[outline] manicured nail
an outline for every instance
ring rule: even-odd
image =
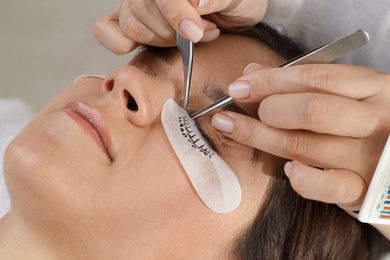
[[[256,63],[249,63],[251,64],[247,65],[243,72],[243,75],[245,75],[257,70],[261,68],[261,65]]]
[[[220,30],[217,28],[210,30],[204,32],[204,36],[203,34],[202,41],[204,42],[208,42],[214,40],[218,38],[220,34]]]
[[[201,28],[192,21],[187,19],[183,19],[179,24],[179,28],[184,35],[185,36],[193,42],[195,43],[199,41],[203,36],[203,32]]]
[[[287,177],[290,177],[292,170],[292,164],[291,162],[287,162],[284,166],[284,171]]]
[[[246,82],[236,82],[229,85],[228,92],[231,97],[235,99],[242,99],[250,97],[251,93],[251,89],[250,85]]]
[[[204,8],[208,5],[209,1],[210,0],[200,0],[198,6],[198,8]]]
[[[215,114],[212,119],[211,121],[211,125],[218,130],[227,133],[232,133],[234,129],[235,123],[234,119],[228,116],[221,114]]]

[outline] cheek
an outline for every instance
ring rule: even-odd
[[[106,176],[106,180],[104,186],[101,190],[104,195],[99,197],[103,205],[110,205],[110,211],[105,207],[100,210],[101,219],[105,219],[111,225],[114,223],[127,227],[133,232],[143,232],[153,227],[163,233],[181,233],[188,223],[198,221],[204,223],[210,213],[206,206],[201,202],[193,188],[178,160],[168,144],[150,137],[126,164],[113,165],[111,176]]]
[[[129,181],[129,185],[140,194],[143,194],[142,198],[150,198],[150,201],[159,203],[160,199],[165,202],[160,205],[154,205],[158,207],[167,207],[169,203],[173,208],[179,200],[185,200],[193,204],[196,199],[196,195],[186,174],[176,155],[167,140],[165,136],[161,135],[155,138],[150,134],[142,145],[133,156],[128,164],[125,168],[125,173]]]
[[[82,194],[91,190],[90,181],[102,174],[107,165],[103,153],[96,149],[93,141],[83,137],[81,130],[76,127],[64,116],[53,114],[49,114],[35,118],[8,147],[5,158],[5,175],[9,189],[13,206],[28,214],[38,210],[48,217],[58,211],[58,205],[62,205],[62,211],[72,210],[82,197]]]

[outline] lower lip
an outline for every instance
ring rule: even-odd
[[[101,148],[107,153],[106,149],[101,139],[99,134],[95,128],[84,118],[77,113],[71,110],[65,109],[64,112],[70,117],[84,129],[86,133],[90,135]]]

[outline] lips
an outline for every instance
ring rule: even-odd
[[[109,133],[107,125],[102,115],[98,111],[94,109],[90,106],[82,102],[72,102],[64,107],[65,113],[67,114],[81,126],[97,143],[98,145],[102,147],[107,155],[112,162],[113,160],[113,154],[111,137]]]

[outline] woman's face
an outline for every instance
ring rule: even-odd
[[[210,115],[199,118],[200,126],[214,143],[220,155],[236,173],[242,187],[242,201],[239,207],[230,213],[218,214],[206,207],[198,197],[168,140],[160,119],[162,106],[169,97],[181,104],[183,96],[183,73],[181,57],[175,49],[163,49],[163,54],[150,51],[142,52],[129,64],[108,75],[104,80],[96,77],[85,77],[78,80],[50,102],[10,145],[6,153],[5,164],[6,179],[12,200],[12,214],[17,214],[37,229],[60,237],[75,247],[87,247],[95,245],[126,250],[139,257],[152,258],[156,256],[182,256],[189,257],[205,253],[219,255],[234,237],[257,212],[268,181],[266,176],[261,173],[270,163],[265,153],[258,164],[252,162],[253,149],[228,140],[210,126]],[[252,62],[275,66],[279,60],[276,55],[252,40],[240,37],[223,35],[214,43],[200,44],[196,47],[189,106],[198,109],[213,102],[204,92],[204,85],[215,85],[225,91],[228,85],[241,75],[246,65]],[[246,107],[250,114],[256,111],[255,107]],[[80,238],[84,244],[78,245]]]

